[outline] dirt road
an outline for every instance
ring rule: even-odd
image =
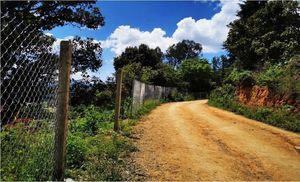
[[[141,134],[137,144],[139,151],[134,154],[134,163],[142,168],[148,180],[253,180],[287,180],[300,181],[300,152],[295,149],[295,145],[300,145],[300,135],[285,131],[232,113],[208,106],[206,101],[202,101],[171,103],[165,104],[155,109],[136,126],[135,131]]]

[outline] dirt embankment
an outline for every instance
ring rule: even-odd
[[[132,155],[133,162],[129,166],[136,166],[140,175],[145,175],[140,179],[147,180],[219,180],[225,181],[240,180],[253,180],[260,181],[267,180],[271,181],[278,180],[288,181],[286,180],[300,181],[300,152],[294,147],[300,144],[300,135],[264,124],[223,110],[208,106],[206,101],[193,101],[191,102],[184,102],[163,104],[154,110],[135,127],[136,136],[139,138],[136,143],[139,151]]]
[[[238,95],[239,99],[240,102],[246,105],[253,106],[262,106],[275,107],[282,106],[287,104],[293,106],[294,106],[294,112],[300,112],[300,103],[296,101],[298,96],[299,98],[300,96],[293,94],[279,94],[265,86],[261,87],[256,85],[252,87],[241,87],[237,90],[236,94]]]

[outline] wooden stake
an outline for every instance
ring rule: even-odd
[[[120,129],[120,125],[119,121],[121,105],[121,100],[122,84],[122,69],[118,69],[116,76],[116,82],[117,86],[115,102],[115,116],[114,131],[119,131]]]
[[[67,41],[61,41],[60,46],[60,61],[58,90],[56,118],[57,118],[56,123],[55,132],[54,167],[53,180],[57,180],[62,181],[63,179],[64,167],[66,152],[66,139],[67,131],[68,109],[68,104],[70,84],[70,73],[72,54],[72,49],[71,42]]]

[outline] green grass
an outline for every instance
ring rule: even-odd
[[[51,180],[52,170],[52,166],[53,158],[51,154],[54,150],[53,149],[53,132],[49,132],[52,130],[45,124],[37,128],[36,122],[32,122],[30,126],[25,127],[22,123],[13,127],[3,127],[1,131],[1,181],[31,181],[39,179],[40,180]]]
[[[163,102],[164,101],[156,100],[146,100],[143,105],[139,108],[135,112],[130,115],[130,118],[137,119],[138,119],[142,116],[148,113]]]
[[[145,102],[143,106],[137,110],[135,114],[121,121],[121,132],[117,133],[113,131],[113,118],[114,114],[113,110],[104,110],[100,108],[92,106],[84,107],[72,108],[70,115],[67,138],[67,148],[66,163],[65,178],[71,178],[75,180],[104,181],[117,181],[124,180],[122,174],[126,169],[125,163],[123,159],[131,152],[136,150],[131,138],[132,130],[138,119],[149,112],[161,103],[158,101],[149,101]],[[3,127],[1,131],[1,181],[17,181],[21,180],[28,181],[42,181],[51,180],[52,176],[53,157],[54,131],[45,120],[43,125],[33,125],[28,128],[21,124],[14,127]],[[127,110],[125,113],[129,113]]]

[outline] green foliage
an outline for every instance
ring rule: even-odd
[[[82,27],[92,28],[94,29],[104,25],[104,18],[100,12],[99,8],[96,7],[92,4],[95,4],[95,1],[81,2],[42,2],[34,1],[30,2],[14,1],[1,1],[1,15],[7,14],[10,15],[14,14],[20,16],[25,20],[29,21],[37,27],[37,29],[48,30],[52,29],[58,26],[62,26],[66,24],[75,24]]]
[[[92,106],[85,108],[80,108],[73,111],[77,113],[72,114],[72,120],[70,123],[70,130],[68,138],[68,145],[66,177],[70,177],[77,180],[89,180],[93,181],[104,180],[117,181],[124,180],[121,175],[124,171],[125,164],[122,158],[129,154],[128,153],[136,150],[129,138],[131,136],[132,126],[136,124],[136,120],[128,119],[121,121],[121,134],[112,132],[113,126],[113,122],[111,122],[112,116],[110,111],[104,111],[99,108]],[[147,113],[154,108],[161,102],[157,101],[149,101],[151,100],[145,102],[135,115],[131,116],[131,118],[138,118]],[[123,116],[128,118],[130,107],[126,107],[125,106]],[[124,101],[125,105],[132,101],[130,98]],[[94,132],[90,132],[92,127]],[[89,121],[95,121],[93,122],[87,122]]]
[[[281,79],[284,75],[284,72],[282,68],[278,65],[274,65],[272,66],[271,66],[267,69],[266,70],[259,73],[256,78],[258,86],[259,85],[264,86],[268,86],[270,88],[276,88],[280,82],[280,77]]]
[[[162,62],[163,53],[161,51],[159,47],[158,47],[154,49],[148,48],[150,47],[144,44],[139,45],[141,46],[135,47],[130,47],[126,48],[124,52],[119,56],[114,59],[114,66],[116,70],[125,66],[133,63],[137,63],[141,64],[142,67],[148,67],[155,68],[156,66],[157,65]]]
[[[2,124],[12,121],[16,114],[24,103],[30,103],[37,98],[45,98],[45,92],[35,92],[35,94],[27,94],[29,90],[40,90],[44,88],[48,90],[53,86],[54,78],[53,73],[56,72],[58,56],[53,51],[53,44],[56,38],[44,34],[45,30],[50,30],[56,27],[71,24],[81,27],[94,28],[98,28],[104,25],[104,18],[101,13],[99,8],[94,6],[95,1],[81,1],[73,2],[67,1],[63,2],[53,1],[1,1],[1,35],[7,35],[4,42],[1,42],[1,79],[2,77],[1,86],[7,88],[1,95],[1,103],[6,103],[1,107],[6,108],[13,105],[15,109],[9,109],[3,118],[1,118]],[[83,39],[77,36],[72,41],[73,46],[72,59],[72,67],[74,72],[91,70],[96,71],[101,65],[101,58],[102,50],[99,43],[90,38]]]
[[[238,86],[250,86],[254,84],[255,82],[253,75],[251,71],[240,70],[240,71],[235,68],[234,68],[229,75],[225,81],[226,83],[230,83],[235,85]]]
[[[95,42],[93,38],[89,38],[83,39],[79,36],[75,36],[72,41],[73,46],[72,47],[72,64],[73,72],[82,72],[86,73],[87,70],[96,71],[102,66],[102,61],[101,57],[102,53],[102,49],[99,42]]]
[[[75,118],[75,119],[70,121],[70,130],[72,133],[81,132],[85,134],[94,135],[97,131],[101,125],[102,122],[108,122],[113,121],[114,113],[114,111],[112,110],[103,110],[103,109],[90,105],[92,106],[89,106],[80,111],[81,112],[79,117]]]
[[[280,78],[278,88],[282,93],[288,93],[297,97],[299,104],[300,102],[300,55],[294,55],[283,68],[283,70],[284,74]]]
[[[179,72],[182,78],[186,83],[187,81],[187,87],[192,91],[206,91],[210,90],[211,86],[211,78],[213,73],[211,68],[207,60],[203,59],[196,58],[194,59],[190,59],[183,61],[179,68]]]
[[[240,18],[229,24],[230,30],[226,41],[224,42],[224,46],[229,52],[230,57],[235,60],[235,65],[242,69],[251,70],[259,70],[267,64],[283,63],[297,53],[299,54],[300,46],[300,36],[299,29],[300,27],[299,2],[295,1],[246,1],[240,4],[241,8],[237,15]]]
[[[166,53],[166,57],[168,61],[168,64],[172,66],[173,68],[177,68],[184,60],[189,59],[197,58],[201,52],[202,50],[202,45],[191,40],[182,40],[182,41],[172,45],[167,49]]]
[[[65,177],[69,177],[76,180],[105,181],[119,181],[124,180],[122,174],[125,170],[125,164],[123,159],[128,153],[136,150],[132,142],[128,137],[131,137],[132,126],[137,122],[133,119],[127,119],[121,122],[121,127],[122,131],[118,133],[113,132],[113,111],[93,106],[80,106],[71,109],[67,138],[67,153]],[[51,180],[52,176],[53,156],[54,150],[53,146],[54,142],[53,129],[47,121],[32,122],[28,125],[20,124],[13,126],[6,126],[1,129],[1,181],[16,181],[20,180],[29,181]],[[145,103],[133,117],[138,118],[147,113],[158,105],[160,101],[146,101]],[[124,117],[129,117],[130,107],[125,108]],[[125,103],[129,104],[132,99],[126,99]]]
[[[53,147],[53,133],[51,129],[47,126],[47,121],[42,121],[46,123],[44,124],[32,122],[29,126],[24,127],[24,124],[18,124],[14,126],[4,126],[1,131],[1,181],[41,181],[51,180],[52,175],[53,157],[52,155],[54,150]]]
[[[156,107],[161,104],[161,101],[157,100],[146,100],[140,108],[134,113],[133,114],[131,117],[131,118],[138,119],[142,116],[148,113]]]
[[[87,146],[86,141],[81,137],[72,133],[69,133],[68,135],[67,150],[67,154],[66,165],[70,167],[71,168],[80,168],[82,167],[86,157],[88,149]]]
[[[186,93],[178,91],[176,92],[170,96],[167,100],[169,102],[175,102],[184,101],[188,101],[195,100],[195,97],[191,94]]]
[[[68,138],[68,143],[75,144],[73,150],[69,150],[70,152],[74,152],[71,159],[72,163],[67,163],[66,177],[69,177],[78,180],[88,180],[92,181],[99,180],[111,180],[116,181],[123,180],[122,175],[121,175],[124,170],[124,163],[122,159],[127,153],[135,150],[135,148],[132,144],[130,140],[124,136],[120,134],[110,132],[112,128],[112,124],[111,127],[96,134],[97,135],[86,137],[82,137],[81,133],[76,133],[76,139],[72,138]],[[69,165],[74,163],[77,165]],[[84,150],[87,148],[89,150]]]
[[[212,91],[211,92],[209,98],[209,103],[210,103],[219,107],[223,107],[228,108],[231,104],[231,103],[234,99],[234,97],[235,87],[230,84],[226,84],[222,87],[219,87]]]
[[[298,132],[300,131],[300,115],[292,112],[291,110],[291,106],[286,105],[282,107],[277,108],[259,107],[251,107],[240,104],[235,97],[234,93],[235,87],[229,85],[225,85],[211,92],[208,103],[213,106],[219,107],[225,109],[244,115],[249,118],[253,119],[270,124],[274,126],[280,127],[291,131]]]

